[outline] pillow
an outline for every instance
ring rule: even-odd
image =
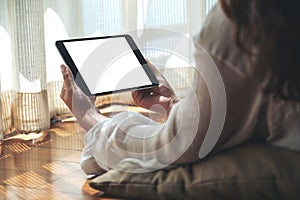
[[[286,150],[261,144],[252,144],[250,145],[240,146],[205,159],[198,163],[192,164],[188,166],[183,166],[170,170],[161,170],[154,172],[141,174],[127,173],[115,170],[112,170],[90,181],[90,186],[103,192],[113,197],[131,199],[216,199],[298,199],[300,195],[300,153],[293,152]],[[131,168],[139,167],[129,162],[122,165],[122,167]]]

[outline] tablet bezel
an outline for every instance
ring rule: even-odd
[[[81,90],[88,96],[98,96],[128,91],[135,90],[137,90],[149,88],[159,85],[158,81],[156,77],[152,71],[144,57],[131,36],[127,34],[123,34],[121,35],[115,35],[96,37],[80,38],[63,40],[59,40],[55,42],[55,45],[64,61],[69,67],[72,72],[73,75],[76,83]],[[122,89],[93,94],[91,92],[87,86],[72,58],[65,46],[64,43],[88,40],[97,40],[113,38],[117,38],[120,37],[124,37],[128,43],[141,65],[152,84],[150,85],[146,85],[129,88]]]

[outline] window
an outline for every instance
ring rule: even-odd
[[[83,1],[82,2],[83,24],[84,34],[85,36],[94,35],[110,34],[122,32],[122,0],[111,0],[107,1],[91,0]]]

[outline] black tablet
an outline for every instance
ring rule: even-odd
[[[76,84],[80,87],[85,94],[89,96],[104,95],[117,92],[140,89],[156,86],[158,85],[158,81],[135,43],[130,35],[113,35],[115,36],[110,36],[62,40],[56,41],[56,46],[64,61],[70,68],[74,76]]]

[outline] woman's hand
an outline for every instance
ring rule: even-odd
[[[61,70],[64,80],[60,96],[61,98],[74,115],[81,126],[86,130],[88,130],[99,121],[107,117],[105,117],[99,114],[98,110],[92,102],[90,98],[84,94],[81,90],[76,84],[74,80],[74,78],[69,68],[65,65],[61,65]]]
[[[153,110],[153,107],[154,111],[161,112],[162,114],[166,113],[168,115],[173,105],[174,104],[178,102],[178,99],[175,94],[169,83],[167,81],[155,67],[156,66],[152,65],[148,60],[147,62],[151,69],[154,73],[159,83],[160,84],[156,87],[150,88],[151,89],[137,90],[132,92],[132,97],[136,105],[137,105],[144,108]],[[155,108],[158,105],[164,109],[156,109]]]

